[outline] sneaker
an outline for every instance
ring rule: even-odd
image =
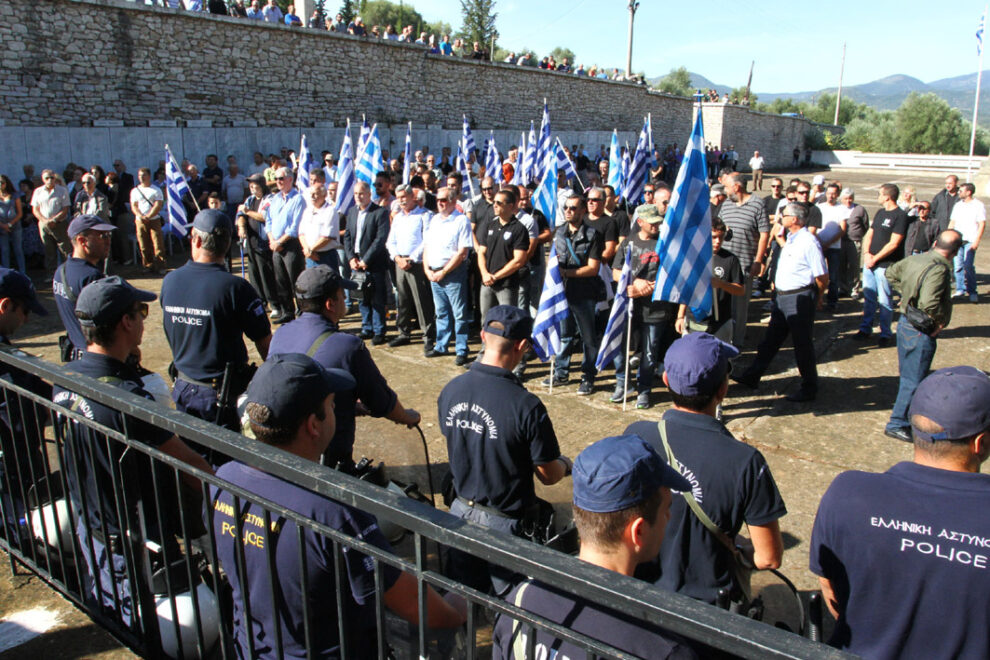
[[[386,337],[383,333],[379,335],[374,335],[372,341],[372,345],[377,346],[382,345],[386,343]]]
[[[637,397],[636,404],[636,409],[649,409],[652,405],[650,401],[650,391],[645,391],[639,393]]]
[[[370,331],[361,331],[358,335],[360,339],[365,340],[371,339],[374,337],[374,333]]]
[[[541,381],[542,386],[548,387],[552,385],[555,386],[561,386],[566,385],[569,381],[569,377],[564,377],[562,378],[554,376],[548,376]]]
[[[956,291],[952,294],[951,298],[955,299],[956,298],[961,298],[966,296],[966,293],[962,291]]]
[[[468,361],[467,355],[459,354],[455,356],[455,366],[464,366]]]
[[[582,380],[577,390],[577,394],[583,396],[592,394],[593,390],[593,385],[592,381],[588,380]]]
[[[971,293],[969,296],[969,302],[972,303],[978,303],[978,294],[976,293]]]
[[[618,381],[612,394],[609,399],[610,402],[615,403],[621,403],[625,399],[626,393],[625,387],[623,381]]]

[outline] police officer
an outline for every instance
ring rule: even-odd
[[[172,352],[176,378],[172,395],[178,409],[206,421],[219,424],[235,431],[239,429],[235,407],[231,404],[245,389],[250,378],[247,352],[241,333],[252,340],[263,359],[267,356],[271,335],[270,324],[256,290],[245,280],[226,272],[224,262],[232,237],[232,226],[228,217],[219,210],[205,209],[196,215],[191,233],[192,259],[183,266],[167,275],[162,283],[161,302],[164,312],[164,330]],[[219,401],[222,388],[226,390],[225,400]]]
[[[498,305],[490,309],[481,332],[485,350],[481,360],[473,363],[468,372],[457,377],[445,386],[438,399],[438,415],[442,432],[446,438],[452,479],[456,497],[449,508],[452,514],[493,529],[521,536],[523,520],[537,503],[532,476],[550,486],[571,472],[572,461],[561,454],[553,427],[545,407],[537,396],[527,391],[512,372],[529,346],[534,321],[526,312],[514,306]],[[505,595],[515,578],[512,573],[450,548],[447,568],[452,578],[484,591],[492,588],[496,595]]]
[[[97,266],[108,256],[110,248],[110,232],[116,228],[95,215],[79,215],[69,224],[68,234],[73,250],[72,255],[56,269],[53,281],[53,290],[57,311],[67,334],[67,339],[60,338],[63,362],[75,360],[86,350],[86,343],[78,320],[75,315],[75,304],[81,290],[91,282],[104,277],[104,272]]]
[[[342,369],[349,372],[357,382],[354,389],[338,393],[335,404],[337,422],[335,435],[323,457],[324,464],[349,470],[354,466],[352,454],[355,432],[356,405],[359,401],[374,417],[383,417],[411,428],[419,423],[420,415],[416,410],[405,408],[380,372],[363,341],[359,337],[339,331],[339,323],[346,313],[345,290],[354,290],[357,286],[353,281],[341,279],[335,270],[325,265],[304,270],[295,284],[296,300],[301,313],[298,318],[279,328],[271,340],[270,355],[290,353],[308,354],[325,367]]]
[[[176,553],[174,534],[178,529],[174,514],[179,509],[175,491],[168,495],[171,473],[159,475],[158,485],[166,492],[153,492],[152,467],[143,453],[131,451],[125,452],[126,446],[73,421],[66,434],[64,461],[74,510],[80,513],[76,532],[91,582],[89,589],[105,607],[119,607],[116,612],[122,623],[129,626],[136,604],[131,601],[131,590],[127,576],[124,544],[127,540],[140,538],[130,525],[137,510],[127,511],[125,520],[119,519],[117,505],[120,494],[128,494],[122,501],[133,507],[141,499],[148,540],[171,545]],[[156,299],[155,293],[136,289],[117,275],[95,281],[82,290],[76,303],[76,314],[87,342],[87,350],[72,366],[78,372],[149,400],[153,397],[142,388],[140,375],[126,360],[141,344],[150,302]],[[123,413],[57,386],[52,394],[54,403],[69,409],[102,426],[142,442],[208,473],[213,473],[206,461],[174,434],[139,420],[126,419]],[[195,492],[201,492],[199,481],[183,473],[184,482]],[[114,474],[118,474],[124,493],[116,493]],[[159,519],[165,527],[159,528]]]

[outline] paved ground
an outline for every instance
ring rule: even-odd
[[[911,448],[881,434],[897,390],[897,359],[895,347],[881,349],[871,343],[854,342],[848,338],[857,328],[861,305],[851,300],[841,300],[837,313],[819,319],[815,333],[821,379],[820,395],[814,405],[789,404],[779,396],[797,388],[798,380],[790,349],[785,347],[757,394],[733,386],[724,407],[728,428],[739,438],[764,452],[779,485],[790,513],[781,521],[786,547],[783,571],[803,590],[815,589],[817,582],[808,571],[808,541],[818,501],[836,473],[846,469],[884,470],[894,463],[911,458]],[[14,577],[0,568],[0,621],[14,612],[40,606],[53,609],[61,618],[54,631],[4,654],[0,658],[57,654],[64,657],[125,657],[129,655],[35,577]],[[536,365],[527,374],[527,387],[543,396],[565,453],[574,456],[594,440],[621,432],[629,423],[642,419],[658,420],[670,401],[665,394],[654,395],[658,403],[651,411],[625,411],[607,401],[613,383],[602,378],[592,397],[577,397],[576,384],[556,389],[551,397],[538,383],[547,373],[546,366]],[[445,383],[462,371],[450,359],[424,361],[418,345],[396,349],[372,347],[373,355],[404,403],[422,412],[434,477],[437,482],[446,468],[446,448],[436,425],[436,396]],[[934,368],[964,363],[990,370],[989,258],[983,249],[977,256],[981,305],[958,304],[951,325],[940,337]],[[356,453],[386,461],[394,477],[426,486],[423,451],[417,434],[381,420],[360,420]],[[899,185],[914,185],[921,199],[928,199],[941,187],[942,177],[891,172],[887,180],[877,173],[824,174],[856,189],[860,203],[875,212],[877,185],[891,180]],[[33,319],[18,342],[24,349],[52,360],[57,359],[56,337],[61,331],[56,317]],[[145,366],[163,374],[170,359],[164,337],[153,311],[143,347]],[[747,364],[763,331],[760,310],[765,300],[754,300],[744,360]],[[565,516],[570,496],[569,482],[549,488],[538,487],[541,496],[556,504]],[[161,282],[127,269],[122,273],[138,286],[157,290]],[[768,598],[786,609],[779,586],[767,588]],[[343,325],[353,332],[358,324],[351,317]]]

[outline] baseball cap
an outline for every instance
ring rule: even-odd
[[[337,272],[328,266],[322,264],[315,267],[304,270],[297,279],[295,285],[296,297],[300,299],[316,299],[325,298],[336,293],[339,288],[354,290],[359,286],[351,280],[341,278]]]
[[[813,185],[821,185],[825,183],[825,179],[824,175],[818,174],[820,175],[815,175],[813,179]]]
[[[353,389],[357,382],[349,372],[339,369],[327,369],[308,356],[300,353],[288,353],[272,356],[260,366],[251,381],[246,392],[247,400],[267,407],[271,413],[268,424],[258,426],[272,427],[294,422],[312,411],[331,393]]]
[[[491,308],[486,316],[483,331],[489,334],[500,336],[512,340],[528,339],[532,336],[533,320],[528,313],[517,307],[510,305],[499,305]],[[502,328],[492,327],[491,323],[500,323]]]
[[[729,368],[729,360],[739,355],[740,350],[706,332],[695,332],[681,337],[672,343],[664,358],[664,366],[670,389],[679,395],[688,396],[711,393],[724,380]]]
[[[231,224],[229,218],[223,213],[216,209],[203,209],[196,214],[193,223],[193,227],[203,232],[212,233],[219,229],[231,230]]]
[[[635,221],[641,219],[642,219],[651,224],[658,224],[664,221],[664,217],[660,215],[658,208],[653,204],[643,204],[635,208],[633,220]]]
[[[105,231],[110,231],[117,228],[113,225],[108,223],[98,216],[90,214],[84,214],[75,217],[70,223],[67,230],[69,238],[73,239],[81,233],[88,230]]]
[[[38,300],[36,291],[31,281],[27,276],[15,270],[6,268],[0,268],[0,298],[9,298],[24,301],[31,312],[45,317],[48,313]]]
[[[841,190],[840,194],[840,198],[850,197],[854,195],[853,189],[849,187],[846,187]]]
[[[913,432],[916,437],[930,442],[965,438],[990,428],[990,378],[985,372],[970,366],[959,366],[939,369],[924,379],[916,389],[910,405],[910,416],[921,415],[931,420],[943,428],[942,432],[934,434],[924,432],[913,426]]]
[[[718,183],[711,186],[710,196],[717,194],[722,195],[726,195],[725,188],[723,184]]]
[[[261,186],[266,186],[266,182],[263,174],[254,174],[246,178],[249,183],[254,183]]]
[[[572,473],[574,505],[586,511],[601,513],[620,511],[640,503],[654,494],[659,487],[665,486],[677,491],[685,492],[691,490],[690,483],[661,459],[651,445],[637,435],[626,435],[606,438],[594,443],[581,452],[575,460]]]
[[[96,280],[85,286],[78,296],[75,309],[82,317],[79,324],[91,327],[105,325],[117,320],[126,312],[132,308],[135,302],[152,302],[158,297],[152,292],[135,288],[120,276],[113,276]]]

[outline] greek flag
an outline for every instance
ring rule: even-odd
[[[651,114],[647,114],[647,130],[648,144],[649,164],[652,169],[656,169],[658,162],[655,153],[652,132],[652,121]]]
[[[561,323],[570,314],[555,248],[552,243],[551,251],[548,258],[544,284],[534,324],[532,340],[534,352],[544,362],[561,352]]]
[[[538,187],[533,193],[532,198],[534,207],[543,213],[550,228],[554,228],[556,224],[557,208],[557,168],[551,165],[545,168],[546,172]]]
[[[462,152],[465,163],[470,163],[471,155],[475,152],[476,146],[466,115],[463,115],[462,144]]]
[[[372,126],[364,149],[355,167],[355,175],[357,179],[366,183],[372,185],[377,174],[382,168],[382,151],[377,129],[377,123]]]
[[[622,173],[621,166],[622,158],[617,133],[617,129],[613,129],[613,133],[611,139],[609,155],[609,162],[608,179],[606,183],[611,186],[619,194],[621,194],[622,186]]]
[[[309,198],[305,195],[309,186],[309,178],[310,172],[316,165],[314,158],[309,149],[306,137],[304,133],[301,137],[299,156],[296,162],[298,164],[295,183],[300,192],[304,194],[304,200]]]
[[[345,133],[340,152],[338,163],[338,189],[335,204],[335,213],[344,216],[355,203],[353,198],[354,188],[356,182],[352,152],[352,141],[348,125],[348,129]]]
[[[405,139],[403,157],[403,174],[402,183],[408,185],[410,178],[410,170],[412,158],[411,133],[411,121],[407,127],[407,133]]]
[[[521,132],[520,136],[520,140],[517,152],[516,160],[513,164],[514,168],[513,178],[511,183],[516,186],[525,185],[524,176],[524,160],[526,148],[526,137],[525,132]]]
[[[621,183],[620,187],[616,189],[616,193],[619,195],[623,194],[628,179],[631,168],[631,155],[628,144],[627,142],[624,153],[623,151],[620,169],[621,173]]]
[[[977,46],[977,52],[978,56],[982,54],[983,35],[984,33],[986,17],[986,10],[985,15],[981,16],[977,31],[976,30]]]
[[[645,120],[638,140],[635,155],[632,160],[628,174],[625,178],[624,185],[621,195],[624,200],[637,205],[642,197],[645,184],[649,175],[649,126],[647,120]]]
[[[661,257],[653,300],[689,304],[696,318],[705,318],[711,313],[712,299],[711,276],[712,259],[711,240],[711,223],[701,110],[699,106],[690,139],[687,146],[657,245],[657,252]]]
[[[539,181],[543,180],[548,164],[547,156],[551,154],[552,143],[551,138],[550,117],[546,100],[544,100],[543,112],[540,131],[537,143],[534,178]]]
[[[559,170],[564,170],[565,179],[578,178],[576,169],[573,163],[566,153],[558,137],[555,143],[555,167]]]
[[[184,5],[186,10],[191,11],[202,11],[203,8],[202,4],[202,0],[184,0]]]
[[[371,131],[366,119],[363,114],[363,122],[359,138],[357,150],[355,153],[357,160],[360,160],[365,148],[370,135]]]
[[[601,370],[607,365],[612,365],[616,357],[624,350],[625,334],[628,323],[628,316],[631,303],[626,291],[631,279],[631,250],[626,249],[625,260],[616,289],[614,300],[596,361],[596,369]]]
[[[457,156],[456,161],[457,170],[462,178],[462,183],[461,194],[465,197],[469,199],[473,196],[473,187],[471,181],[471,174],[464,155],[463,139],[460,145],[460,151]]]
[[[489,176],[493,178],[498,186],[503,180],[500,164],[499,153],[497,149],[493,132],[491,132],[487,142],[485,160],[485,177]]]
[[[166,144],[165,152],[166,189],[167,197],[167,209],[168,221],[164,228],[179,237],[183,237],[187,235],[186,225],[188,220],[185,208],[182,201],[182,197],[187,194],[191,196],[191,192],[187,183],[168,146]]]
[[[536,180],[535,172],[536,166],[536,154],[537,144],[535,126],[531,119],[531,127],[529,133],[528,140],[523,167],[524,171],[523,175],[524,179],[524,185],[528,185],[531,181]]]

